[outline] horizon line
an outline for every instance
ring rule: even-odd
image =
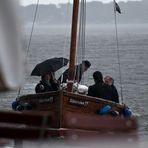
[[[43,3],[39,3],[39,5],[56,5],[57,6],[63,4],[68,4],[68,3],[72,4],[72,2],[66,2],[56,3],[50,2],[47,4]],[[107,4],[114,3],[112,1],[106,2],[99,1],[93,0],[94,1],[89,1],[85,3],[99,2],[97,3]],[[141,1],[142,2],[144,0],[138,0],[126,1],[122,0],[117,3],[119,3],[124,2],[122,3],[135,2],[140,2]],[[36,5],[36,3],[27,4],[23,4],[20,2],[21,7],[22,6],[25,6]]]

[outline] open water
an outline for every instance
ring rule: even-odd
[[[139,125],[138,135],[142,147],[148,140],[148,76],[148,25],[132,25],[118,25],[118,31],[119,49],[121,72],[121,76],[123,91],[123,100],[131,109],[138,119]],[[121,95],[120,90],[121,86],[119,78],[119,67],[117,55],[116,39],[114,26],[110,25],[97,25],[95,26],[90,26],[86,28],[86,48],[85,55],[86,59],[90,61],[92,65],[90,69],[84,74],[84,84],[88,86],[93,84],[92,73],[97,70],[101,71],[105,75],[110,75],[114,78],[116,87]],[[31,77],[30,75],[31,71],[37,63],[49,58],[54,57],[58,57],[62,56],[67,57],[69,56],[69,52],[70,32],[69,26],[65,27],[53,26],[48,27],[46,26],[39,27],[35,26],[31,44],[29,51],[28,57],[26,58],[27,66],[25,76],[25,80],[21,90],[21,95],[30,93],[34,93],[34,87],[37,82],[38,84],[39,78],[37,77]],[[13,92],[0,93],[0,109],[11,109],[11,103],[16,97],[18,92],[13,90]],[[27,44],[28,44],[30,28],[28,27],[26,30],[24,42],[24,48],[27,52]],[[61,74],[62,70],[61,70],[56,73],[57,78]]]

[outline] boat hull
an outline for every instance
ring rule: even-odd
[[[61,91],[56,91],[58,92],[53,92],[37,94],[28,95],[17,98],[17,99],[22,105],[26,103],[27,103],[31,104],[33,112],[34,111],[46,111],[50,113],[51,115],[51,122],[49,126],[49,128],[62,128],[75,129],[79,129],[93,131],[117,131],[124,132],[135,131],[137,128],[137,121],[134,117],[128,118],[126,118],[122,115],[120,115],[115,117],[111,115],[101,115],[96,112],[105,105],[110,105],[112,109],[117,111],[120,112],[123,108],[124,106],[120,104],[109,101],[103,99],[91,97],[84,95],[83,95],[72,93]]]

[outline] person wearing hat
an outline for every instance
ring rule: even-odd
[[[119,103],[119,97],[118,92],[114,84],[114,79],[110,76],[105,76],[104,79],[104,83],[108,85],[110,87],[112,95],[112,101]]]

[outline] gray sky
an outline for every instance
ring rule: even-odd
[[[62,3],[72,2],[74,0],[40,0],[40,4],[47,4],[51,3],[55,4]],[[34,3],[36,4],[37,2],[37,0],[20,0],[21,4],[26,5],[28,5]],[[93,0],[95,1],[101,1],[105,3],[107,3],[113,1],[113,0]],[[116,0],[116,2],[122,1],[126,1],[124,2],[129,1],[141,1],[139,0]],[[86,0],[87,2],[92,1],[94,1],[92,0]]]

